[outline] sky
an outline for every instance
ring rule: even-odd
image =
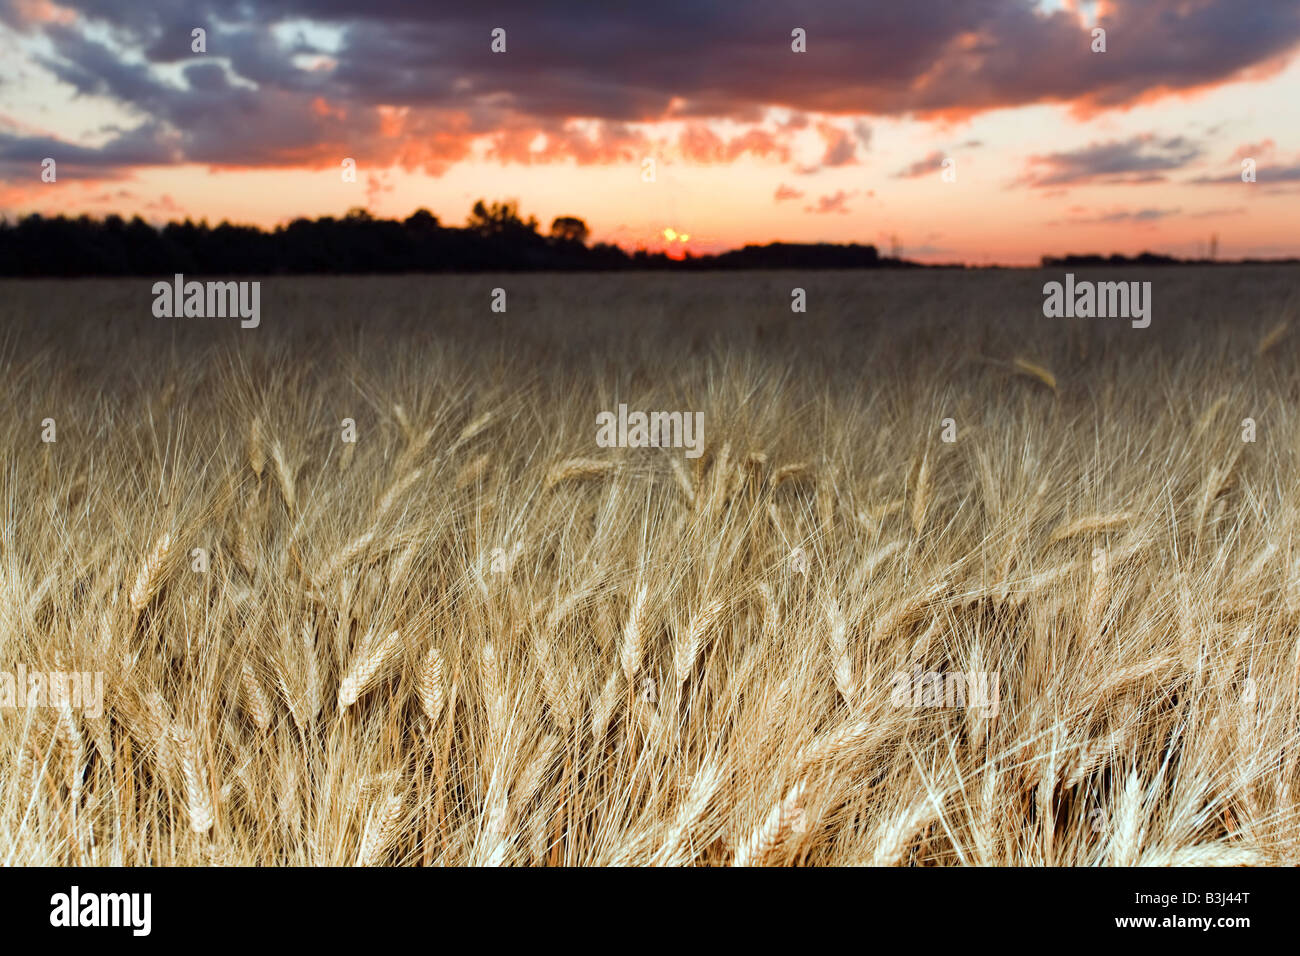
[[[584,218],[594,240],[682,255],[776,241],[870,243],[919,261],[1022,265],[1067,252],[1206,254],[1213,237],[1220,258],[1300,256],[1300,3],[1289,0],[868,0],[704,2],[697,0],[485,0],[475,3],[332,0],[0,0],[0,216],[115,213],[159,223],[187,218],[274,226],[302,216],[341,215],[356,207],[397,219],[427,207],[446,225],[462,225],[475,200],[514,200],[546,229],[556,216]],[[1254,161],[1255,182],[1242,182],[1243,161]],[[45,159],[55,160],[53,183],[41,177]]]

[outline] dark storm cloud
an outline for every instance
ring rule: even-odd
[[[26,136],[0,131],[0,172],[7,178],[37,180],[40,175],[42,161],[47,157],[56,159],[58,175],[65,178],[69,175],[93,175],[101,178],[119,168],[175,163],[181,156],[173,137],[159,124],[151,122],[127,131],[114,131],[114,135],[101,147],[87,147],[71,145],[50,137]]]
[[[886,6],[843,0],[807,5],[761,2],[722,7],[693,0],[597,5],[577,0],[508,0],[484,5],[417,4],[392,0],[161,0],[67,0],[57,6],[80,13],[76,24],[33,19],[33,6],[0,0],[0,19],[23,34],[44,33],[51,46],[39,61],[80,94],[107,96],[148,121],[165,123],[179,133],[184,159],[198,162],[285,165],[371,148],[376,158],[434,167],[463,155],[465,136],[509,130],[516,141],[576,116],[615,124],[671,118],[757,121],[766,107],[839,114],[951,116],[1035,102],[1064,102],[1084,112],[1216,83],[1289,54],[1300,39],[1300,3],[1242,5],[1236,0],[1113,0],[1099,24],[1108,30],[1108,53],[1093,54],[1088,29],[1067,12],[1042,14],[1027,0],[916,0]],[[379,106],[410,108],[404,136],[427,136],[427,145],[375,145]],[[869,146],[869,128],[828,143],[822,166],[848,165]],[[190,59],[190,30],[205,27],[208,51],[179,86],[155,67]],[[310,28],[283,44],[271,28],[301,20],[331,28],[339,42],[318,45]],[[490,32],[497,26],[507,30],[508,53],[490,53]],[[807,30],[807,53],[790,51],[792,28]],[[298,55],[317,54],[326,68],[309,70]],[[1165,165],[1126,171],[1158,176]],[[780,146],[754,143],[778,155]],[[1075,176],[1067,167],[1050,176]]]
[[[267,20],[302,16],[334,22],[348,29],[337,78],[359,98],[409,96],[446,105],[467,94],[505,97],[521,112],[539,115],[586,115],[627,121],[659,118],[674,99],[709,102],[711,114],[774,104],[809,110],[872,113],[963,111],[1051,100],[1111,105],[1132,101],[1159,89],[1185,89],[1213,83],[1290,50],[1300,38],[1300,5],[1253,5],[1247,14],[1235,0],[1117,0],[1099,25],[1109,30],[1108,53],[1092,54],[1088,30],[1064,11],[1042,16],[1027,0],[915,0],[882,8],[852,0],[834,0],[816,5],[754,3],[722,8],[690,0],[599,6],[573,0],[540,4],[515,0],[452,12],[388,0],[372,3],[278,2],[253,6]],[[488,33],[496,25],[508,30],[509,52],[501,57],[488,53]],[[807,30],[807,54],[790,52],[790,32],[796,26]]]

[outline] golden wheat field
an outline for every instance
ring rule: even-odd
[[[9,282],[0,287],[0,452],[3,456],[0,603],[4,672],[102,673],[102,712],[60,704],[0,707],[0,847],[8,864],[507,865],[1244,865],[1300,861],[1300,381],[1292,323],[1300,310],[1300,272],[1291,267],[1153,270],[1153,324],[1139,331],[1123,320],[1043,318],[1043,271],[263,278],[261,323],[152,317],[149,280]],[[598,447],[595,416],[618,407],[703,413],[703,450]],[[806,289],[808,313],[790,312],[792,288]],[[506,314],[488,308],[496,287],[508,292]]]

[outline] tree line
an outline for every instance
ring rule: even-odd
[[[446,226],[428,209],[420,209],[403,220],[375,218],[365,209],[355,208],[342,217],[300,218],[271,230],[225,222],[213,226],[188,220],[155,227],[137,216],[128,220],[114,214],[103,218],[29,215],[16,221],[0,220],[0,276],[121,276],[170,274],[313,274],[573,270],[674,269],[866,268],[914,264],[880,257],[874,245],[770,243],[717,254],[672,258],[662,252],[628,251],[609,243],[591,243],[587,223],[575,216],[558,216],[545,234],[534,217],[522,218],[514,201],[485,203],[476,202],[464,226]]]

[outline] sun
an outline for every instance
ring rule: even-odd
[[[681,260],[686,256],[685,244],[691,239],[690,233],[678,232],[669,226],[662,230],[661,234],[667,245],[665,252],[669,258]]]

